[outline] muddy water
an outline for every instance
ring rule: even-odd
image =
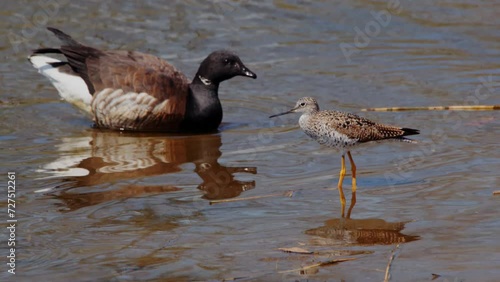
[[[361,147],[353,153],[358,169],[358,197],[349,219],[342,219],[336,186],[341,156],[309,140],[297,127],[297,115],[270,120],[266,117],[293,105],[299,96],[316,96],[322,107],[357,112],[366,107],[447,105],[454,104],[499,104],[500,78],[500,26],[498,1],[335,1],[310,3],[291,1],[277,1],[259,4],[247,1],[207,4],[200,1],[179,1],[166,5],[161,1],[148,1],[140,4],[55,1],[13,1],[2,5],[1,81],[0,114],[1,171],[6,184],[8,171],[17,172],[16,208],[17,222],[16,276],[7,273],[7,231],[1,232],[2,267],[0,281],[56,281],[219,280],[235,278],[260,281],[298,280],[323,281],[382,281],[390,255],[395,250],[390,272],[393,281],[493,281],[500,277],[499,198],[491,193],[500,189],[499,114],[495,112],[419,112],[361,113],[374,120],[421,129],[420,145],[389,143]],[[53,87],[30,67],[25,58],[30,49],[58,44],[42,27],[46,25],[59,27],[83,42],[104,48],[136,49],[160,55],[191,76],[199,63],[212,49],[231,48],[260,77],[254,81],[238,77],[221,85],[220,94],[224,108],[224,124],[218,134],[190,136],[124,134],[90,129],[90,119],[59,99]],[[277,249],[299,247],[315,254],[286,253]],[[299,270],[306,266],[341,259],[352,260]],[[350,201],[350,180],[347,176],[344,187]],[[4,189],[1,205],[5,213],[7,205]]]

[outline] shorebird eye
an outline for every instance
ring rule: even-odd
[[[228,59],[224,59],[224,63],[226,64],[230,64],[230,60]]]
[[[304,102],[303,102],[299,104],[301,105],[299,106],[303,107],[307,104]]]

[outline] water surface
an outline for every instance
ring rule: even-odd
[[[326,281],[383,281],[386,265],[396,244],[400,244],[391,267],[392,281],[493,281],[500,277],[499,198],[491,193],[500,189],[499,116],[498,112],[359,112],[365,107],[450,105],[455,104],[500,104],[500,26],[498,1],[269,1],[265,3],[222,1],[215,5],[199,1],[145,1],[140,3],[87,1],[60,1],[22,1],[3,3],[0,52],[4,62],[0,67],[0,118],[1,168],[6,183],[6,171],[17,172],[17,275],[8,274],[4,263],[0,276],[1,281],[58,281],[217,280],[241,278],[251,281]],[[57,39],[44,30],[45,25],[60,27],[78,40],[97,47],[139,50],[164,57],[191,77],[202,59],[212,50],[227,48],[237,52],[248,67],[258,74],[257,81],[237,77],[221,85],[220,94],[224,109],[224,124],[218,134],[190,136],[120,133],[90,129],[90,119],[59,99],[55,89],[25,61],[31,49],[58,45]],[[420,129],[419,145],[400,143],[375,144],[353,151],[358,170],[358,197],[349,219],[342,219],[336,186],[341,156],[309,139],[297,128],[297,116],[290,115],[269,121],[268,116],[290,107],[302,96],[316,96],[322,107],[355,112],[375,120]],[[299,271],[300,267],[342,258],[355,260]],[[281,252],[278,248],[299,247],[316,253],[307,255]],[[2,257],[7,256],[6,232],[2,232]],[[350,199],[350,180],[347,176],[343,188]],[[241,201],[214,203],[210,201],[241,199]]]

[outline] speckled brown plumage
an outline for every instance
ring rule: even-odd
[[[412,141],[403,136],[418,134],[418,130],[393,126],[377,123],[354,114],[337,111],[324,110],[320,110],[316,100],[311,97],[304,97],[299,100],[294,108],[286,113],[293,112],[303,112],[299,120],[299,125],[307,135],[319,142],[320,144],[332,147],[344,149],[359,143],[389,139],[398,139],[404,141]]]
[[[401,138],[408,135],[417,134],[413,129],[403,128],[377,123],[354,114],[337,111],[323,110],[319,111],[308,113],[307,115],[300,124],[302,129],[308,132],[308,135],[314,131],[316,135],[326,134],[330,131],[335,131],[351,140],[356,140],[357,143],[362,143],[372,141],[377,141],[386,139]]]

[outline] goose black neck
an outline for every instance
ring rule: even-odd
[[[190,85],[186,103],[186,110],[184,120],[181,126],[185,132],[215,132],[220,124],[223,116],[222,107],[218,95],[218,84],[207,84],[202,82],[200,78],[196,77]]]

